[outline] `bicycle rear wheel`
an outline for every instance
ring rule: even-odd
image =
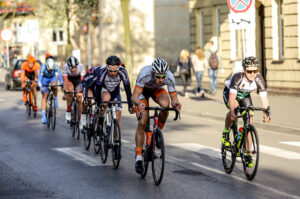
[[[75,106],[76,106],[76,132],[74,133],[77,133],[77,140],[81,139],[80,138],[80,127],[79,129],[80,115],[79,106],[77,102]]]
[[[100,143],[98,139],[97,141],[97,137],[99,133],[101,127],[99,123],[99,117],[97,113],[95,116],[94,114],[93,123],[93,133],[92,131],[93,137],[94,149],[94,153],[97,154],[98,154],[101,148],[100,147]]]
[[[163,178],[165,162],[165,148],[163,135],[160,129],[158,127],[154,133],[153,131],[152,140],[152,173],[155,184],[158,185],[160,184]]]
[[[85,148],[87,150],[89,150],[90,145],[91,141],[91,135],[90,130],[91,130],[90,126],[91,114],[89,111],[87,114],[86,124],[85,128],[82,129],[83,137]]]
[[[48,129],[50,126],[50,125],[52,117],[51,111],[53,111],[51,109],[52,105],[51,104],[52,102],[50,98],[48,96],[47,98],[47,102],[46,111],[47,125]]]
[[[76,129],[76,115],[77,111],[76,108],[76,104],[73,100],[71,103],[71,120],[70,124],[71,122],[72,132],[72,137],[75,137]]]
[[[110,128],[108,128],[108,126],[107,121],[104,121],[103,126],[103,136],[101,136],[100,141],[100,153],[101,159],[103,163],[106,163],[108,154],[109,142],[109,136],[111,132],[110,133]]]
[[[244,172],[248,180],[253,180],[257,172],[259,161],[259,141],[257,132],[254,126],[250,125],[250,129],[249,127],[244,134],[245,136],[241,154]],[[249,161],[249,157],[248,155],[249,153],[252,157],[253,165],[254,166],[250,167],[247,165],[247,161]]]
[[[120,127],[118,121],[114,121],[114,133],[113,138],[115,142],[114,141],[114,146],[112,146],[112,151],[111,149],[112,154],[112,158],[113,166],[116,170],[118,168],[120,163],[121,157],[121,136]]]
[[[233,171],[235,165],[237,149],[236,148],[234,137],[234,129],[232,129],[237,127],[231,127],[229,134],[229,140],[228,140],[230,143],[230,147],[225,147],[222,143],[221,146],[221,151],[223,166],[226,173],[229,174]]]
[[[51,122],[52,130],[54,130],[56,125],[56,111],[54,99],[52,96],[51,103]]]

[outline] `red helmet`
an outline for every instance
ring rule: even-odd
[[[27,60],[28,63],[35,63],[36,62],[35,58],[31,55],[28,55]]]

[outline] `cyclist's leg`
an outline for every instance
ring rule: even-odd
[[[67,94],[66,97],[67,105],[66,116],[66,120],[69,121],[71,120],[71,108],[72,94]],[[72,81],[69,80],[67,83],[67,90],[68,92],[72,92],[74,90],[74,86],[72,82]]]
[[[40,89],[40,90],[42,94],[42,101],[41,105],[42,109],[42,123],[46,123],[47,122],[46,115],[46,109],[47,101],[48,91],[48,87],[43,87],[41,88]],[[42,85],[47,85],[49,83],[49,79],[47,78],[43,78],[42,81]]]
[[[231,146],[230,145],[229,141],[228,143],[229,138],[229,134],[232,123],[231,116],[231,114],[230,109],[226,116],[225,122],[225,126],[223,130],[222,141],[223,145],[227,147]],[[226,86],[223,91],[223,100],[227,108],[229,109],[229,90]],[[236,100],[235,102],[235,107],[239,106],[238,105],[238,103]]]
[[[166,108],[168,108],[170,104],[169,96],[167,92],[163,87],[156,89],[154,92],[154,96],[152,96],[152,97],[156,103],[158,103],[161,107]],[[159,123],[158,125],[161,130],[162,130],[168,117],[169,113],[168,111],[160,111],[159,116]]]
[[[33,91],[30,97],[31,97],[31,101],[32,100],[32,96],[33,94],[34,104],[34,108],[37,112],[38,111],[37,102],[37,86],[36,82],[34,82],[32,84]],[[36,79],[32,79],[35,80],[36,81]]]
[[[84,126],[86,125],[86,121],[87,113],[88,108],[91,103],[91,99],[88,99],[84,100],[82,104],[82,109],[81,122],[82,124],[80,125]],[[91,88],[88,88],[87,93],[87,96],[85,97],[92,97],[94,96],[93,92]],[[86,94],[82,94],[85,95],[86,95]]]
[[[120,118],[121,118],[122,104],[120,103],[121,104],[117,104],[116,112],[117,114],[117,118],[120,128],[121,131],[122,127],[122,126]],[[121,97],[120,90],[117,91],[109,94],[111,94],[111,101],[115,100],[115,99],[120,102],[122,101]]]
[[[57,87],[53,87],[53,94],[54,98],[55,108],[58,109],[57,93],[57,89],[58,91]],[[57,76],[55,75],[51,78],[50,83],[51,81],[51,85],[56,86],[58,81],[57,78]]]

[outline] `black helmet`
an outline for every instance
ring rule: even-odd
[[[258,59],[256,57],[250,56],[251,57],[247,57],[243,59],[242,64],[243,68],[252,67],[259,67],[260,65]]]
[[[79,62],[77,58],[73,56],[72,56],[68,58],[67,63],[69,67],[70,68],[74,68],[78,66],[79,64]]]
[[[109,56],[106,60],[106,64],[109,65],[118,65],[118,67],[121,63],[121,62],[120,58],[114,55],[113,56]]]

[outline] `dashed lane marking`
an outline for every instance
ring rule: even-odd
[[[237,180],[241,181],[250,185],[256,186],[265,190],[275,193],[284,197],[287,197],[296,199],[300,199],[300,197],[296,195],[291,194],[281,191],[280,191],[277,189],[272,188],[262,184],[254,182],[251,182],[243,178],[237,176],[231,175],[226,174],[225,172],[220,170],[209,167],[206,166],[198,163],[192,162],[191,163],[192,165],[209,171],[216,173],[220,175],[223,175],[234,179]]]
[[[98,154],[96,158],[96,156],[92,156],[89,152],[85,150],[80,147],[67,147],[65,148],[53,148],[53,150],[63,153],[67,155],[73,159],[89,166],[108,166],[112,164],[102,164],[101,160]]]
[[[293,146],[300,147],[300,142],[294,142],[286,141],[284,142],[280,142],[280,143]]]
[[[272,147],[268,146],[260,145],[260,150],[261,152],[269,155],[276,156],[287,159],[294,160],[299,160],[300,158],[300,153],[298,153],[277,148]]]

